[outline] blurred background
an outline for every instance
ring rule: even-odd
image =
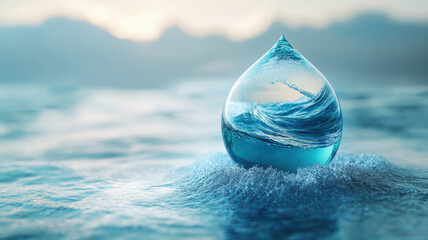
[[[174,134],[183,117],[195,122],[183,121],[190,126],[203,124],[200,118],[213,118],[197,136],[198,142],[214,139],[213,151],[223,149],[219,133],[219,121],[222,105],[230,88],[239,76],[274,44],[281,34],[325,75],[336,90],[344,108],[345,124],[344,143],[353,137],[352,145],[361,145],[363,152],[376,152],[398,160],[404,151],[390,154],[392,146],[412,148],[412,154],[418,154],[427,147],[418,145],[427,135],[428,40],[428,4],[423,1],[331,1],[327,4],[316,1],[298,3],[287,1],[218,1],[214,2],[188,1],[28,1],[5,1],[0,2],[0,72],[1,96],[0,138],[7,147],[2,150],[17,153],[16,145],[24,153],[21,143],[28,138],[32,139],[31,150],[51,151],[55,146],[46,146],[46,135],[56,134],[52,144],[64,151],[62,143],[68,146],[88,141],[89,145],[99,145],[101,141],[119,139],[124,142],[124,136],[146,137],[146,131],[155,129],[145,122],[154,117],[168,117],[165,124],[159,124],[158,132],[169,132],[168,139],[190,137],[190,130]],[[88,151],[95,156],[109,147],[103,146]],[[349,135],[352,126],[371,132],[363,136],[361,130]],[[102,126],[108,126],[101,138],[97,132],[89,133]],[[127,120],[136,122],[134,128],[128,129],[122,127]],[[72,140],[66,137],[69,130],[74,135],[82,131],[82,136],[74,136]],[[382,136],[382,140],[373,145],[362,140],[371,141]],[[111,154],[129,154],[129,148]],[[180,109],[187,109],[180,116],[173,115]],[[212,106],[204,102],[211,98],[216,101]],[[113,125],[118,128],[109,136]],[[154,131],[152,139],[161,136]],[[165,111],[167,116],[152,111]],[[196,117],[186,113],[193,110]],[[200,107],[209,113],[198,112]],[[125,121],[123,114],[130,115]],[[180,103],[183,99],[191,102]],[[164,95],[170,99],[160,99]],[[165,144],[163,140],[155,144]],[[86,144],[82,151],[90,147]],[[417,142],[408,143],[412,139]]]
[[[147,221],[149,225],[168,215],[173,223],[182,223],[182,214],[149,209],[132,201],[138,198],[154,200],[159,192],[145,191],[141,187],[152,186],[160,176],[168,175],[173,169],[193,163],[209,152],[225,152],[221,137],[220,122],[222,106],[232,85],[245,70],[268,50],[283,33],[295,48],[323,73],[335,89],[342,106],[344,117],[344,134],[339,153],[375,153],[398,165],[413,168],[428,166],[428,2],[421,0],[366,0],[332,1],[239,0],[235,1],[159,0],[108,0],[104,1],[92,0],[59,1],[55,0],[0,0],[0,150],[0,193],[4,203],[0,207],[0,221],[8,230],[1,233],[3,237],[31,236],[58,237],[62,231],[72,235],[87,222],[94,222],[77,237],[120,233],[120,227],[105,232],[101,226],[113,226],[118,220],[130,225]],[[176,227],[170,234],[193,234],[191,215],[185,228]],[[51,219],[69,219],[63,226]],[[131,234],[144,230],[131,228]],[[169,192],[169,186],[159,191]],[[204,228],[199,226],[203,236]]]
[[[427,39],[428,4],[423,1],[331,1],[327,4],[316,1],[297,3],[286,1],[217,1],[213,3],[202,1],[89,1],[4,1],[0,5],[1,46],[0,78],[2,83],[44,84],[49,83],[83,86],[134,88],[160,87],[188,79],[219,78],[235,79],[267,50],[283,34],[305,56],[326,75],[333,85],[392,84],[413,84],[426,85],[428,52]]]

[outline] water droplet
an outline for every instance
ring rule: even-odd
[[[342,134],[342,114],[338,100],[332,87],[322,74],[291,45],[282,34],[276,44],[261,58],[242,74],[230,91],[223,110],[222,123],[223,138],[227,151],[233,160],[247,168],[257,165],[264,167],[270,166],[287,171],[295,172],[299,168],[317,165],[325,165],[329,163],[336,153],[340,143]]]

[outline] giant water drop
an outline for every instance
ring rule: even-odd
[[[234,161],[247,168],[257,165],[263,167],[272,167],[291,172],[296,172],[298,168],[307,167],[315,165],[327,165],[332,159],[336,153],[341,140],[343,123],[340,105],[333,89],[325,77],[286,40],[283,34],[276,44],[263,56],[246,71],[240,77],[234,85],[228,96],[223,110],[222,123],[222,131],[224,143],[229,154]]]

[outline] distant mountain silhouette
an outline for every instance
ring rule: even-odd
[[[58,18],[49,20],[39,26],[32,26],[8,28],[0,28],[0,82],[73,83],[79,84],[126,87],[153,87],[165,85],[177,80],[189,78],[228,77],[234,80],[271,47],[281,34],[285,34],[290,43],[308,59],[335,84],[346,83],[366,84],[371,83],[408,82],[428,84],[428,24],[395,22],[380,14],[365,14],[345,22],[335,23],[324,29],[315,29],[307,27],[291,28],[278,23],[273,24],[269,30],[257,37],[241,42],[231,41],[221,36],[195,37],[186,34],[176,27],[169,28],[157,42],[145,43],[117,39],[106,31],[85,22]]]

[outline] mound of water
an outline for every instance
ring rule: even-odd
[[[368,218],[373,222],[380,221],[379,216],[387,216],[403,209],[411,211],[417,210],[428,213],[428,209],[420,209],[421,204],[428,201],[428,192],[424,179],[415,175],[410,171],[397,167],[380,156],[367,154],[339,154],[329,166],[318,166],[300,169],[295,173],[284,172],[273,168],[267,168],[253,167],[249,169],[245,169],[235,164],[226,154],[212,153],[197,163],[183,169],[184,175],[177,183],[178,194],[174,196],[182,202],[178,205],[194,208],[203,209],[207,216],[212,215],[223,218],[226,238],[238,239],[253,238],[285,238],[290,237],[309,238],[332,237],[341,228],[341,234],[352,235],[355,227],[355,218]],[[421,221],[413,215],[406,220],[410,222]],[[371,236],[369,231],[380,231],[382,224],[376,229],[371,230],[368,226],[367,236]],[[384,236],[397,236],[397,232],[391,231]],[[388,224],[401,228],[398,223],[394,222]]]
[[[213,153],[186,169],[187,175],[179,182],[180,190],[185,194],[209,202],[225,201],[240,205],[274,206],[288,208],[332,204],[364,199],[381,199],[393,196],[407,196],[428,195],[426,189],[417,185],[418,177],[412,175],[410,171],[399,168],[378,155],[362,154],[339,154],[330,165],[299,169],[296,173],[290,173],[271,168],[253,167],[249,169],[242,168],[234,163],[226,154],[218,153]]]

